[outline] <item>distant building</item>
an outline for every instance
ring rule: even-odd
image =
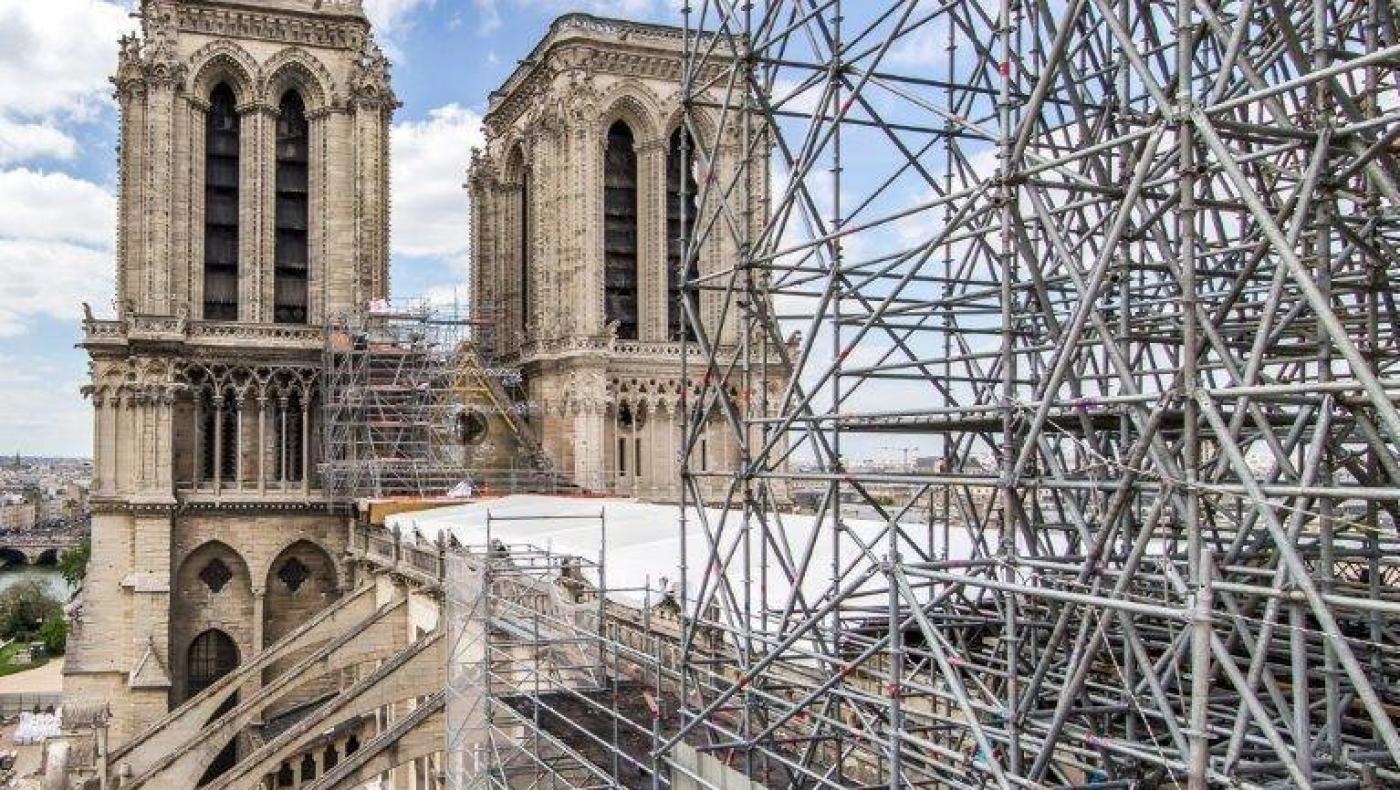
[[[0,530],[7,531],[27,531],[33,529],[39,517],[39,507],[33,499],[18,494],[8,494],[0,498]]]

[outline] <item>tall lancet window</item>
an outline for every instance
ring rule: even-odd
[[[638,338],[638,254],[637,160],[632,130],[623,122],[618,120],[609,130],[605,158],[604,187],[605,321],[617,323],[617,335],[619,339],[633,340]]]
[[[695,339],[694,328],[685,322],[681,288],[683,281],[692,280],[699,276],[695,258],[685,259],[685,244],[690,242],[695,224],[697,187],[693,174],[695,151],[688,134],[678,127],[671,136],[668,151],[666,178],[668,318],[667,334],[670,340],[680,340],[683,334],[691,340]],[[693,293],[691,297],[692,312],[698,317]]]
[[[205,208],[203,315],[206,320],[238,320],[239,189],[239,149],[240,123],[234,94],[227,84],[220,83],[211,93],[206,127]]]
[[[308,188],[309,132],[303,100],[296,91],[289,91],[283,97],[279,108],[276,149],[276,235],[274,265],[274,322],[279,323],[306,323],[308,296],[308,221],[309,213]]]
[[[530,223],[530,171],[528,167],[521,170],[519,196],[519,254],[520,268],[519,272],[520,290],[520,320],[522,333],[528,327],[530,306],[531,266],[530,244],[531,240]]]

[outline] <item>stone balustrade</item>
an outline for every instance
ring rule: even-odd
[[[194,320],[176,316],[135,315],[122,319],[88,319],[83,322],[85,346],[126,345],[133,341],[158,342],[176,342],[213,348],[245,348],[250,347],[296,350],[319,350],[324,342],[323,331],[317,326],[278,324],[263,324]]]

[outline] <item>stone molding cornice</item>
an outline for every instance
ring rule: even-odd
[[[130,498],[113,495],[99,496],[95,495],[90,498],[90,506],[93,513],[101,515],[145,515],[172,515],[181,508],[179,502],[172,497],[166,501],[156,501],[150,500],[140,501]]]
[[[538,97],[548,92],[558,71],[571,71],[674,82],[680,81],[683,52],[668,47],[646,46],[645,40],[628,39],[624,41],[589,39],[554,41],[546,39],[547,46],[537,61],[534,53],[520,68],[494,96],[483,121],[487,128],[499,133],[519,120],[522,115],[538,104]],[[704,68],[698,80],[702,84],[717,78],[721,66],[716,63]]]
[[[504,94],[512,92],[535,72],[537,66],[545,61],[556,47],[570,41],[631,42],[650,42],[652,46],[672,50],[678,53],[684,44],[685,30],[676,26],[640,22],[581,13],[568,13],[556,18],[551,24],[549,30],[504,82],[500,93]],[[707,33],[702,35],[706,38],[714,36]]]
[[[180,4],[178,19],[179,28],[183,31],[221,37],[250,39],[334,49],[360,49],[369,35],[369,22],[360,15],[301,14],[288,10],[271,11],[262,9],[217,7],[194,4]]]
[[[278,499],[284,495],[274,492],[263,493],[257,501],[230,501],[231,493],[221,497],[211,494],[193,494],[182,492],[179,499],[172,497],[164,501],[142,500],[115,495],[93,495],[90,500],[92,512],[98,515],[117,515],[144,516],[159,515],[174,516],[184,512],[197,512],[201,513],[224,512],[241,515],[255,512],[278,513],[310,513],[338,515],[348,512],[346,507],[332,504],[319,490],[314,490],[306,497],[296,494],[296,499]]]
[[[328,513],[329,500],[322,491],[314,489],[304,497],[299,493],[289,495],[270,491],[255,495],[256,499],[241,499],[237,497],[253,495],[230,491],[221,495],[199,492],[182,492],[182,510],[188,512],[222,512],[242,514],[253,512],[305,512]]]

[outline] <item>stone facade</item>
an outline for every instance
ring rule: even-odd
[[[141,36],[123,39],[114,83],[121,114],[116,320],[85,319],[94,420],[93,552],[65,667],[65,694],[74,701],[106,701],[112,706],[112,744],[119,745],[189,696],[231,653],[242,661],[334,599],[348,582],[343,562],[348,516],[331,508],[317,481],[319,384],[324,322],[388,295],[388,127],[396,102],[388,83],[388,68],[357,0],[143,0]]]
[[[717,200],[694,202],[700,183],[731,184],[743,149],[738,131],[708,113],[678,155],[682,124],[680,74],[684,42],[680,29],[571,14],[560,18],[492,99],[485,120],[487,146],[475,152],[469,180],[473,244],[472,293],[474,315],[493,327],[485,347],[495,362],[519,366],[533,425],[555,467],[580,486],[665,501],[680,497],[681,397],[696,395],[706,356],[702,339],[728,357],[736,346],[734,310],[709,291],[692,297],[704,337],[683,337],[676,288],[683,265],[675,237],[681,220],[699,229],[716,221]],[[753,233],[761,228],[767,194],[767,148],[760,146],[751,154],[759,163],[748,180],[736,182],[727,204],[750,210],[717,221],[749,222]],[[732,233],[691,233],[701,240],[690,277],[734,276],[723,269],[734,257]],[[713,469],[732,469],[739,451],[717,412],[696,456]],[[610,160],[610,139],[622,135],[627,170],[619,180],[615,153]],[[615,281],[618,249],[630,280]],[[683,191],[674,189],[686,170],[691,178]],[[617,309],[618,282],[626,292]],[[677,215],[679,203],[695,215]]]

